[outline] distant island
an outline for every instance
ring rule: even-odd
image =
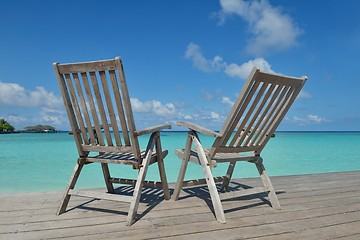
[[[28,126],[23,129],[25,130],[15,130],[15,128],[9,123],[4,119],[0,118],[0,134],[22,133],[52,133],[61,132],[57,130],[56,129],[56,128],[52,126],[48,125],[42,125]]]
[[[53,126],[47,125],[37,125],[35,126],[30,126],[23,128],[25,129],[19,132],[36,133],[52,133],[59,132]]]

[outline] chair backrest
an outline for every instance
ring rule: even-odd
[[[297,78],[261,72],[260,70],[254,67],[242,89],[227,118],[220,132],[223,136],[216,139],[209,154],[214,154],[217,152],[251,152],[255,155],[258,155],[271,137],[293,103],[307,80],[307,77]]]
[[[139,145],[137,137],[134,133],[136,130],[129,96],[121,58],[117,56],[115,59],[98,61],[67,64],[54,63],[53,65],[61,91],[65,106],[77,147],[80,156],[86,156],[91,152],[133,152],[138,160],[140,155]]]

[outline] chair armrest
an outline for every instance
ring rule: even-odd
[[[151,133],[162,130],[163,129],[171,129],[171,125],[159,125],[151,127],[141,130],[137,131],[135,131],[135,135],[138,136]]]
[[[214,137],[222,137],[222,135],[221,134],[208,129],[200,126],[199,125],[187,122],[177,122],[177,126],[181,126],[186,127],[190,129],[203,134],[206,135]]]

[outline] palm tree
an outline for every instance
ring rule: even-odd
[[[13,126],[8,123],[5,119],[1,118],[0,119],[0,133],[5,132],[12,132],[16,129]]]

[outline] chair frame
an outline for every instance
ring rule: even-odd
[[[169,152],[161,150],[160,131],[164,129],[170,129],[171,125],[162,125],[150,127],[143,130],[137,131],[135,125],[132,109],[121,58],[116,56],[116,59],[66,64],[53,63],[53,66],[60,88],[79,156],[76,164],[67,186],[57,214],[61,214],[65,212],[71,196],[73,195],[92,198],[125,202],[130,203],[127,220],[129,226],[135,222],[143,186],[162,187],[165,200],[170,199],[170,195],[163,160]],[[82,169],[85,165],[97,162],[101,164],[106,187],[107,193],[74,189]],[[132,166],[138,172],[137,179],[127,179],[111,177],[108,164],[123,164]],[[161,182],[144,181],[149,165],[158,162],[158,166]],[[115,194],[114,183],[134,185],[133,196]],[[138,137],[147,134],[151,134],[145,152],[140,149]]]
[[[189,129],[186,142],[184,149],[179,149],[175,150],[176,155],[182,160],[182,162],[172,199],[178,201],[182,187],[206,184],[208,188],[217,221],[224,224],[226,221],[221,201],[238,197],[266,192],[272,207],[276,209],[281,209],[280,204],[273,186],[264,166],[262,157],[259,155],[269,140],[295,100],[307,80],[306,76],[297,78],[261,72],[258,68],[254,67],[251,72],[231,110],[220,132],[215,132],[195,124],[187,122],[178,122],[177,125],[185,127]],[[237,191],[227,192],[235,167],[237,161],[243,161],[255,164],[262,181],[264,187],[256,187]],[[189,161],[201,165],[205,178],[203,179],[189,180],[184,181],[187,167]],[[212,168],[216,167],[217,163],[228,163],[229,165],[225,176],[217,177],[213,177]],[[198,133],[214,137],[215,139],[211,148],[204,148],[201,143],[199,138]],[[223,182],[219,192],[217,189],[216,182]]]

